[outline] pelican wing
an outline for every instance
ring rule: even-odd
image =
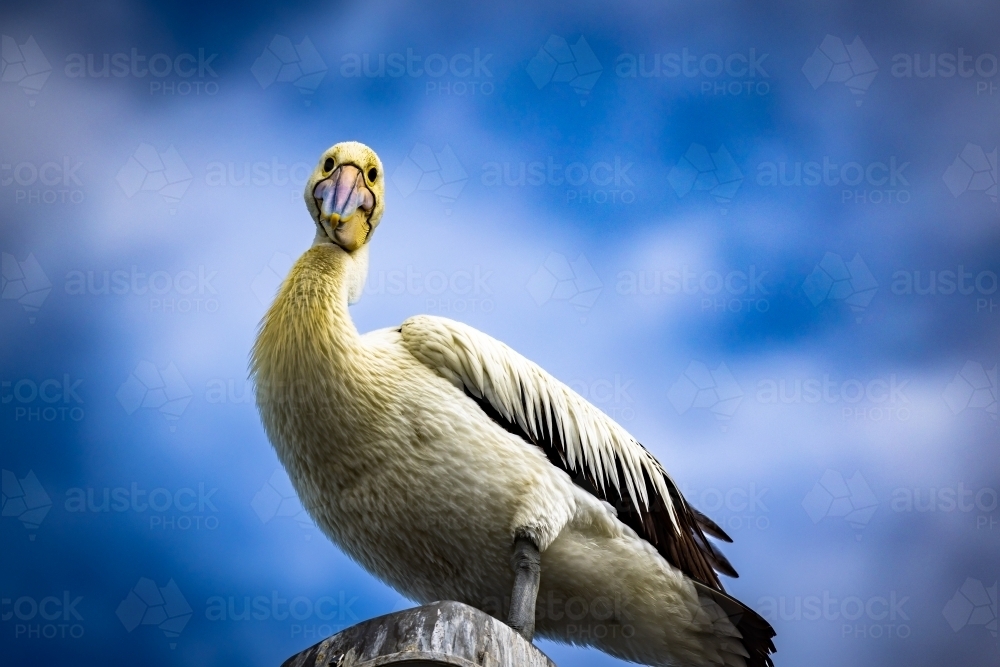
[[[619,519],[652,544],[667,561],[695,580],[722,592],[723,588],[715,571],[737,577],[731,565],[705,537],[705,533],[731,542],[723,530],[689,505],[658,461],[621,426],[559,380],[501,342],[459,322],[440,317],[420,315],[409,319],[399,328],[405,346],[414,357],[465,392],[499,425],[542,449],[552,464],[567,472],[577,484],[614,507]]]

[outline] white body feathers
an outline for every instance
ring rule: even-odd
[[[264,320],[253,355],[253,371],[262,421],[307,510],[330,538],[371,573],[419,603],[448,599],[469,603],[503,619],[514,580],[510,560],[515,532],[528,532],[543,553],[536,633],[550,639],[594,646],[622,658],[651,665],[745,665],[746,652],[735,627],[716,602],[615,516],[613,508],[574,484],[567,473],[551,464],[542,450],[497,424],[465,391],[489,400],[505,418],[529,431],[559,423],[573,467],[584,466],[602,483],[616,485],[615,460],[623,462],[628,495],[641,504],[647,501],[643,474],[663,485],[660,465],[617,424],[541,369],[498,342],[466,326],[440,318],[416,317],[398,328],[358,335],[346,307],[362,263],[335,245],[318,243],[297,262]],[[669,499],[666,489],[657,489],[659,497]]]

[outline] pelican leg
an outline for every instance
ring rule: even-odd
[[[540,582],[540,551],[531,539],[522,536],[515,539],[512,563],[515,574],[515,579],[507,624],[531,642],[534,633],[536,603]]]

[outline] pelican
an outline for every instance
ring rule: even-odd
[[[314,243],[293,265],[260,325],[250,362],[258,409],[267,434],[307,510],[326,535],[363,568],[410,599],[423,603],[448,599],[470,604],[504,621],[530,641],[533,636],[597,648],[621,659],[654,666],[772,667],[773,629],[758,614],[726,594],[717,574],[737,574],[707,536],[731,542],[725,531],[689,505],[660,463],[623,428],[560,381],[501,342],[458,321],[420,314],[395,327],[359,334],[347,308],[360,297],[367,272],[370,240],[385,207],[385,173],[376,152],[358,142],[343,142],[324,151],[306,185],[303,197],[316,227]]]

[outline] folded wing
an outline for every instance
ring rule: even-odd
[[[738,575],[722,554],[705,538],[705,533],[727,541],[732,541],[715,523],[689,506],[659,462],[620,425],[557,379],[504,344],[462,323],[443,318],[423,315],[406,320],[400,329],[404,344],[413,356],[461,389],[501,426],[542,449],[552,464],[567,472],[579,486],[615,507],[619,519],[655,547],[667,561],[693,579],[719,592],[724,590],[716,572],[734,577]]]

